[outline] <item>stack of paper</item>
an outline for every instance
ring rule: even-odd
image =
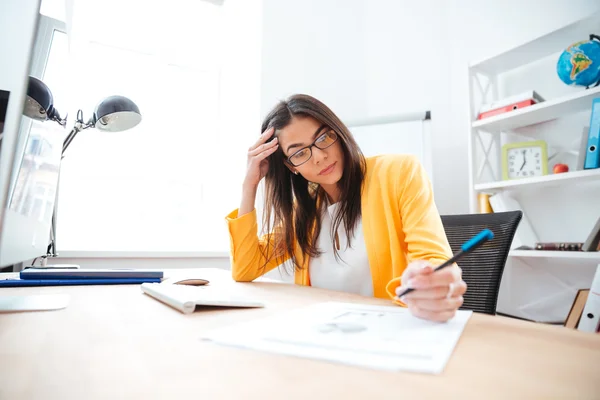
[[[453,319],[445,323],[439,323],[415,318],[407,309],[396,306],[376,306],[347,303],[328,302],[310,306],[220,329],[210,333],[203,338],[216,343],[275,353],[318,359],[384,370],[397,371],[401,370],[434,373],[442,372],[472,312],[468,311],[459,311]]]

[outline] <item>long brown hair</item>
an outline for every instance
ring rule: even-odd
[[[264,255],[268,263],[273,257],[280,258],[287,254],[291,259],[294,269],[301,270],[301,262],[295,258],[295,240],[301,248],[303,257],[318,257],[321,253],[316,244],[320,233],[322,207],[325,203],[325,191],[317,185],[309,182],[301,175],[294,174],[284,164],[286,157],[281,148],[268,157],[269,168],[265,178],[265,197],[263,221],[268,240],[273,240],[272,248],[267,247]],[[339,204],[332,226],[332,238],[343,220],[349,246],[361,214],[361,195],[366,168],[365,159],[350,131],[334,113],[323,103],[309,95],[297,94],[277,104],[268,114],[262,123],[261,132],[274,127],[276,131],[288,126],[293,118],[312,117],[336,132],[344,155],[344,168],[342,176],[338,183],[340,192]],[[337,249],[334,244],[334,255],[338,257]],[[271,227],[277,228],[275,233]]]

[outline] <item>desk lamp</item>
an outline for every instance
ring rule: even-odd
[[[109,96],[100,102],[89,120],[84,122],[82,110],[78,110],[74,126],[63,142],[62,157],[75,136],[81,131],[92,127],[102,131],[113,132],[121,132],[137,126],[141,121],[141,114],[137,105],[128,98],[121,96]],[[66,126],[66,118],[62,119],[54,107],[52,94],[49,88],[40,79],[29,77],[26,103],[23,114],[37,121],[54,120],[62,126]],[[47,257],[56,257],[56,218],[58,199],[58,189],[52,219],[51,241],[42,262],[45,267]]]
[[[47,86],[40,80],[33,77],[29,77],[26,101],[23,114],[35,120],[40,121],[52,120],[58,122],[61,126],[65,126],[67,120],[61,118],[58,112],[54,107],[53,95]]]

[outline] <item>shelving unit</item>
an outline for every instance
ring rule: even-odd
[[[573,43],[589,39],[590,33],[597,33],[600,26],[600,12],[596,12],[586,18],[555,30],[523,44],[469,65],[469,167],[470,209],[472,213],[480,213],[479,195],[492,196],[492,204],[502,208],[495,211],[522,210],[524,215],[508,258],[500,294],[498,311],[517,316],[539,320],[556,320],[557,316],[566,317],[575,293],[590,284],[596,266],[600,265],[600,252],[517,250],[520,245],[534,246],[533,241],[548,242],[583,242],[589,233],[588,226],[600,218],[600,169],[588,170],[576,170],[576,162],[571,162],[570,172],[552,174],[552,164],[562,157],[571,157],[580,149],[571,144],[581,139],[584,126],[589,126],[589,112],[585,121],[586,112],[591,110],[593,98],[600,98],[600,88],[569,87],[561,82],[555,71],[557,59],[563,50]],[[547,175],[502,181],[501,154],[503,144],[523,141],[545,140],[555,157],[549,162]],[[534,105],[480,120],[477,117],[482,104],[527,91],[534,90],[544,97],[544,101]],[[540,304],[547,301],[547,315],[533,315],[531,309],[540,310]],[[540,293],[554,293],[550,296],[540,298]]]
[[[478,110],[484,102],[498,100],[498,77],[553,55],[558,55],[569,45],[578,41],[587,40],[591,32],[595,32],[600,26],[600,11],[584,19],[580,20],[504,52],[469,65],[470,103],[469,157],[470,177],[470,212],[479,212],[478,194],[482,192],[490,195],[507,190],[526,190],[561,185],[600,181],[600,170],[574,171],[553,175],[549,165],[549,175],[538,177],[507,181],[497,180],[502,176],[500,166],[501,137],[503,133],[511,133],[519,129],[554,120],[591,109],[592,99],[600,97],[600,86],[587,89],[581,88],[565,89],[565,94],[528,107],[477,121]],[[483,174],[487,170],[493,176],[485,180]],[[483,138],[488,138],[488,145],[484,144]],[[573,131],[581,134],[581,127]]]

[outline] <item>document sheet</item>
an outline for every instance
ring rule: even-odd
[[[262,351],[316,359],[388,371],[411,371],[437,374],[442,372],[454,349],[472,312],[460,310],[452,320],[442,323],[415,318],[408,309],[396,306],[378,306],[349,303],[327,302],[278,313],[267,317],[232,325],[209,332],[203,339],[210,340],[216,343]]]

